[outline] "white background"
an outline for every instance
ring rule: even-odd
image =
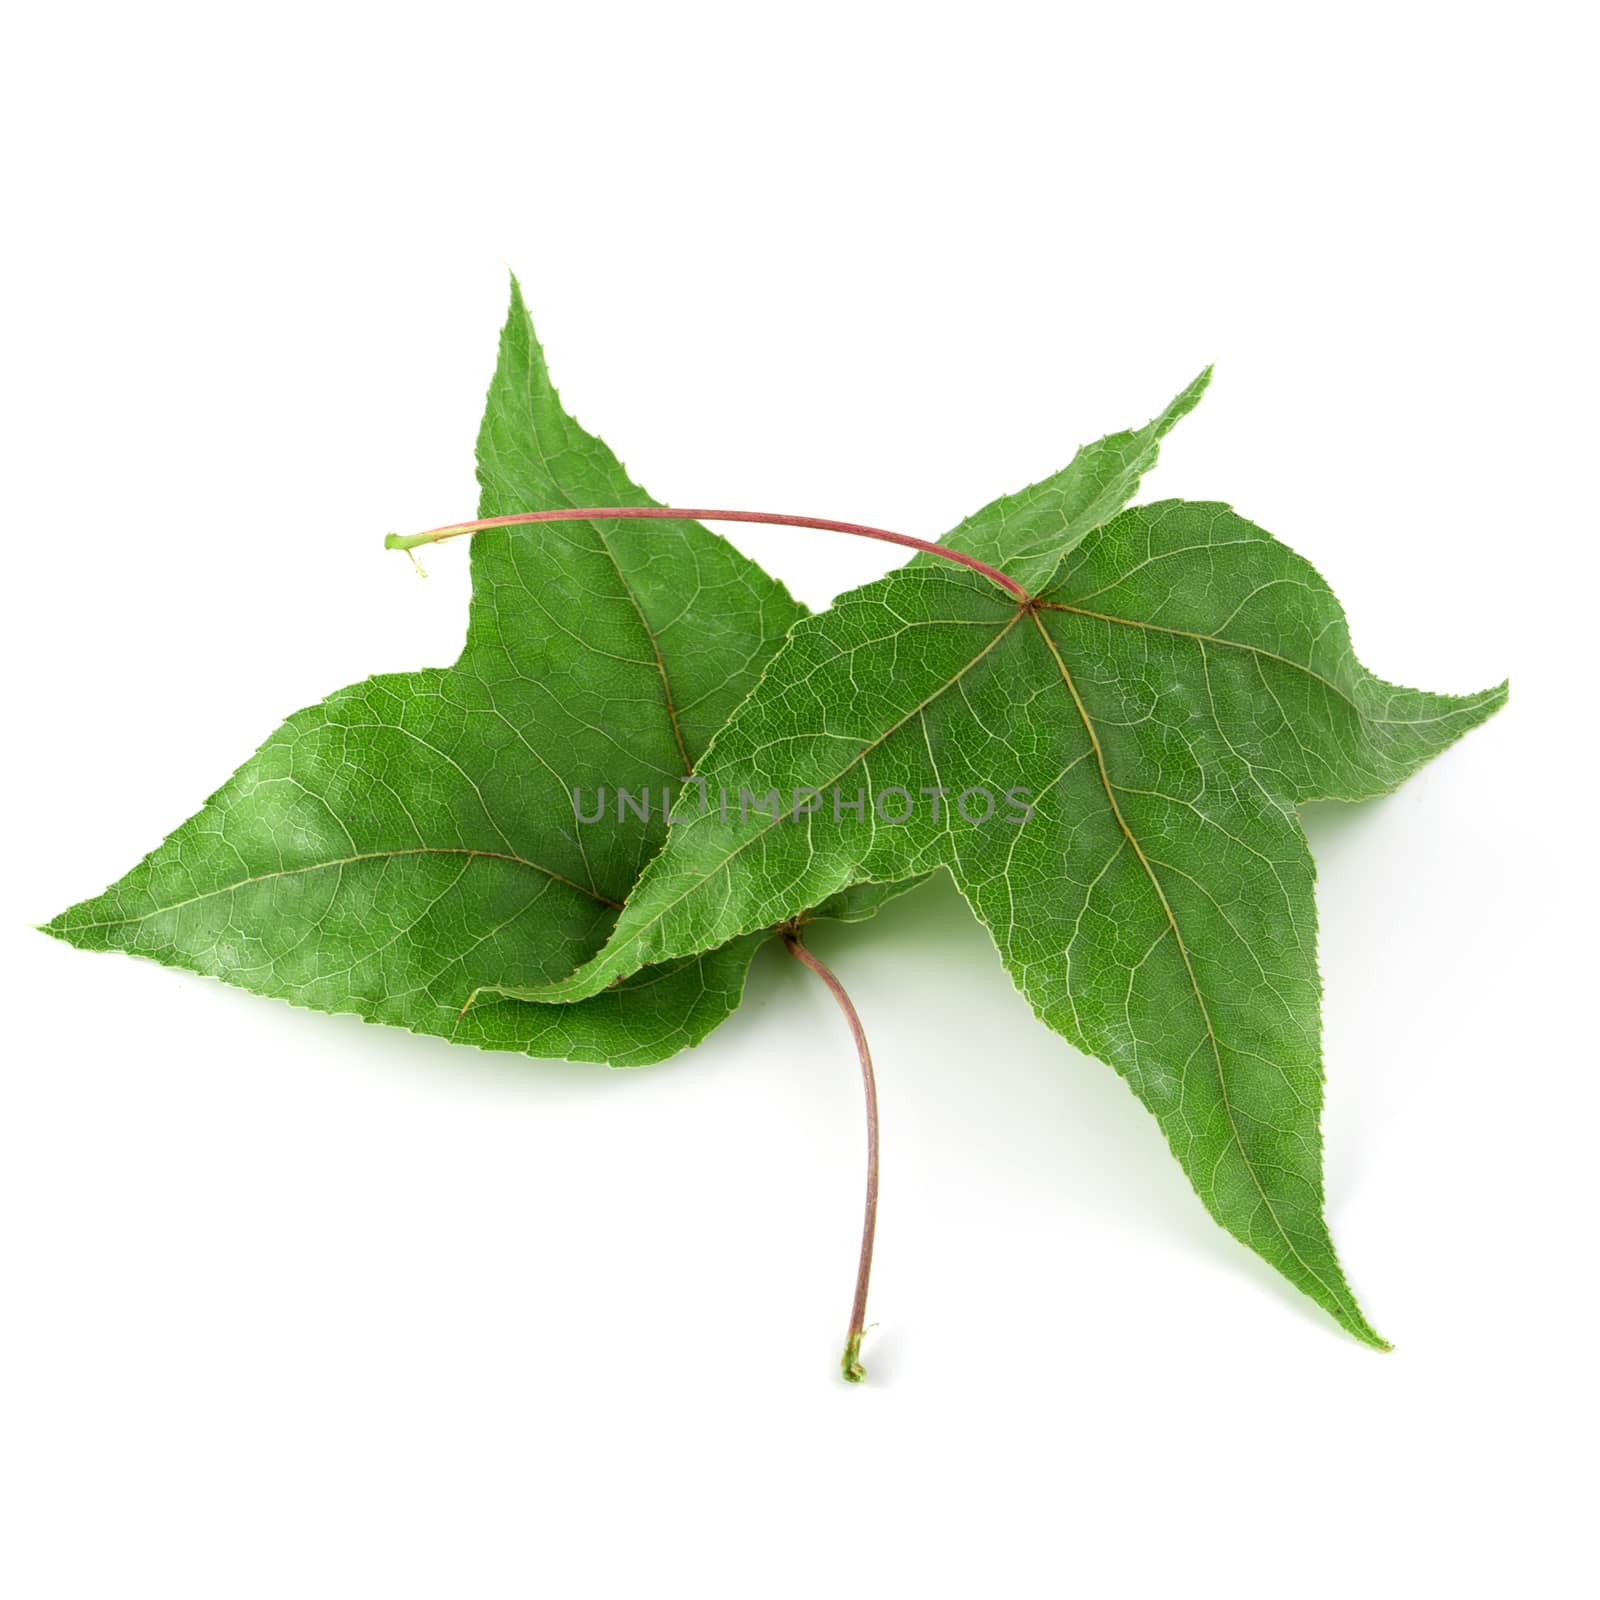
[[[11,1596],[1155,1595],[1578,1594],[1594,1420],[1593,668],[1595,337],[1590,49],[1579,7],[778,7],[30,7],[5,41],[5,322],[6,1048],[0,1116],[0,1586]],[[1145,493],[1225,498],[1311,556],[1343,596],[1366,662],[1391,679],[1459,692],[1512,676],[1512,706],[1386,801],[1308,815],[1321,872],[1330,1216],[1353,1282],[1396,1353],[1363,1350],[1212,1225],[1126,1088],[1037,1025],[947,884],[815,941],[855,993],[880,1060],[885,1183],[865,1387],[838,1381],[861,1185],[859,1085],[840,1022],[815,980],[769,951],[740,1014],[695,1053],[637,1073],[486,1057],[48,942],[28,928],[126,871],[295,708],[366,674],[452,660],[464,624],[465,550],[434,551],[426,584],[380,538],[472,514],[472,444],[512,265],[521,275],[565,399],[658,497],[867,520],[934,536],[985,500],[1061,466],[1081,440],[1144,420],[1209,359],[1218,377]],[[886,549],[818,533],[729,533],[813,605],[891,565]]]

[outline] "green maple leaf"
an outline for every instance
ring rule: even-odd
[[[124,950],[300,1004],[490,1048],[635,1066],[698,1042],[736,1007],[764,928],[629,974],[614,987],[557,1012],[500,1002],[461,1015],[461,997],[477,989],[535,984],[565,976],[601,948],[630,890],[666,835],[666,801],[805,609],[755,564],[696,521],[589,519],[541,529],[485,531],[472,541],[473,596],[465,649],[454,667],[368,679],[292,716],[203,808],[117,884],[57,916],[44,930],[83,948]],[[654,506],[610,450],[561,408],[516,281],[477,448],[482,518],[536,507]],[[1085,528],[1123,503],[1155,460],[1159,439],[1198,397],[1205,375],[1153,424],[1085,446],[1066,471],[1018,496],[1011,537],[1059,540],[1063,516]],[[824,897],[807,916],[858,922],[919,879],[857,880]],[[575,825],[575,793],[612,801],[603,826]],[[649,815],[616,804],[618,790],[656,797]]]
[[[45,930],[80,947],[124,950],[307,1006],[497,1049],[629,1064],[657,1060],[699,1040],[737,1005],[760,934],[662,964],[563,1015],[505,1003],[457,1021],[464,993],[487,980],[523,983],[565,975],[601,946],[637,877],[666,834],[661,794],[676,787],[804,610],[775,579],[699,523],[605,521],[551,527],[537,544],[518,533],[489,534],[472,541],[473,591],[466,645],[454,667],[369,678],[291,716],[203,808],[106,893],[64,911]],[[483,516],[539,505],[653,505],[610,450],[562,409],[516,284],[477,448]],[[654,794],[650,818],[610,812],[604,826],[575,827],[572,790]],[[863,917],[896,888],[863,886],[818,913]]]
[[[862,878],[881,881],[948,868],[1039,1017],[1078,1047],[1112,1065],[1153,1113],[1211,1215],[1365,1342],[1381,1345],[1344,1278],[1323,1217],[1320,1026],[1313,864],[1294,807],[1315,797],[1355,800],[1389,790],[1505,702],[1505,686],[1459,698],[1387,685],[1357,662],[1336,597],[1307,562],[1224,505],[1171,502],[1127,510],[1090,533],[1056,516],[1057,551],[1042,548],[1043,518],[1022,516],[1039,491],[998,501],[962,525],[961,546],[1040,583],[1027,605],[974,572],[920,559],[800,622],[698,768],[707,790],[804,796],[776,819],[724,817],[686,790],[666,845],[636,887],[604,950],[569,979],[518,995],[558,1004],[591,996],[646,964],[680,958],[772,924]],[[997,797],[1028,791],[1027,821],[1004,820],[1024,808]]]

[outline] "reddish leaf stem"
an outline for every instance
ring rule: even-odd
[[[789,526],[838,532],[903,546],[948,560],[980,573],[1027,605],[1032,597],[1017,581],[980,559],[936,543],[885,529],[848,522],[775,513],[720,509],[632,506],[628,507],[566,508],[518,513],[449,525],[413,535],[387,534],[385,548],[410,551],[421,545],[472,534],[485,529],[536,523],[604,519],[636,519],[726,521]]]
[[[785,944],[792,956],[813,971],[826,984],[844,1015],[856,1046],[862,1072],[866,1109],[867,1137],[867,1180],[862,1239],[849,1330],[840,1368],[847,1382],[861,1382],[866,1375],[858,1357],[865,1330],[865,1316],[874,1245],[879,1176],[879,1130],[876,1085],[870,1053],[861,1021],[849,996],[833,972],[803,944],[797,927],[791,926],[782,931]]]

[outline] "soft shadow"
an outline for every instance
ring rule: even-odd
[[[1380,813],[1394,803],[1395,795],[1383,795],[1358,803],[1335,800],[1322,800],[1305,803],[1298,808],[1301,822],[1313,855],[1320,863],[1333,858],[1355,843],[1361,834],[1374,826]]]
[[[614,1069],[604,1064],[533,1057],[513,1051],[485,1050],[392,1026],[369,1023],[351,1014],[334,1015],[262,997],[203,976],[163,968],[163,977],[192,986],[199,1001],[228,1009],[259,1034],[268,1034],[275,1048],[336,1053],[342,1065],[352,1065],[374,1077],[394,1078],[397,1072],[424,1086],[431,1081],[442,1091],[498,1094],[519,1102],[557,1106],[626,1093],[647,1075],[671,1072],[684,1075],[699,1070],[731,1070],[740,1054],[754,1048],[757,973],[767,964],[763,950],[754,962],[745,1004],[700,1045],[649,1067]]]
[[[1159,1127],[1112,1069],[1078,1052],[1037,1020],[1002,968],[999,953],[943,871],[863,924],[815,923],[806,940],[843,978],[867,1021],[885,1095],[894,1094],[896,1119],[910,1119],[963,1159],[960,1180],[1018,1190],[1067,1191],[1068,1201],[1121,1227],[1159,1230],[1168,1239],[1259,1285],[1309,1321],[1327,1329],[1325,1313],[1213,1223],[1172,1157]],[[206,1002],[233,1009],[285,1051],[337,1049],[340,1059],[377,1078],[403,1073],[415,1081],[555,1108],[629,1093],[648,1076],[739,1073],[762,1054],[774,1028],[797,1027],[813,1005],[812,978],[773,941],[756,954],[742,1006],[699,1046],[647,1068],[622,1069],[475,1049],[402,1030],[274,1003],[211,980],[169,971],[167,976],[205,991]],[[1325,845],[1353,829],[1355,808],[1331,803],[1316,807],[1310,826]],[[892,1335],[879,1331],[866,1342],[872,1377],[887,1385],[900,1366]],[[1050,1270],[1069,1271],[1070,1242]]]

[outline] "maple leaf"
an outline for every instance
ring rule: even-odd
[[[699,523],[591,521],[554,528],[537,544],[508,533],[473,541],[471,606],[465,649],[453,667],[373,677],[292,715],[201,809],[115,886],[57,916],[45,930],[80,947],[124,950],[296,1003],[485,1047],[630,1065],[661,1059],[700,1039],[737,1006],[759,934],[656,966],[563,1015],[505,1003],[458,1019],[463,994],[486,981],[526,982],[565,975],[600,947],[636,878],[665,836],[664,803],[805,609],[753,562]],[[515,281],[477,449],[482,515],[552,504],[652,505],[611,451],[562,409]],[[813,914],[865,917],[900,887],[861,885]],[[573,793],[603,789],[613,802],[602,826],[575,826]],[[654,796],[648,817],[638,815],[637,796]],[[634,806],[616,807],[617,789],[629,789]]]
[[[665,837],[667,801],[805,609],[755,564],[692,518],[668,517],[645,524],[611,517],[566,519],[533,544],[521,530],[484,530],[472,542],[473,594],[465,649],[454,667],[368,679],[292,716],[201,810],[116,885],[56,917],[44,930],[83,948],[124,950],[300,1004],[490,1048],[631,1066],[661,1059],[700,1040],[738,1005],[752,956],[772,927],[632,973],[566,1011],[541,1013],[510,1002],[460,1009],[463,993],[542,982],[569,973],[600,949],[633,883]],[[608,448],[562,409],[516,281],[477,448],[481,518],[512,517],[528,506],[657,508]],[[1039,541],[1072,517],[1081,528],[1123,503],[1155,460],[1159,440],[1204,389],[1205,374],[1152,424],[1084,447],[1065,471],[1021,494],[1009,537]],[[862,921],[921,878],[845,884],[805,912],[808,920]],[[580,822],[582,797],[609,808],[600,827]]]
[[[1323,1218],[1319,980],[1312,861],[1294,807],[1316,797],[1356,800],[1388,790],[1505,702],[1506,685],[1462,698],[1385,684],[1357,662],[1338,600],[1308,562],[1224,505],[1166,502],[1128,510],[1090,532],[1057,522],[1057,553],[1041,550],[1040,525],[1007,496],[962,524],[963,550],[981,550],[1006,573],[1048,574],[1024,603],[978,573],[919,561],[842,596],[827,613],[801,620],[701,762],[697,779],[714,793],[777,790],[807,799],[773,818],[728,816],[683,797],[664,849],[643,875],[602,952],[567,980],[513,993],[545,1004],[582,1000],[648,963],[681,958],[771,924],[861,878],[884,881],[945,867],[993,937],[1005,965],[1040,1017],[1079,1048],[1111,1064],[1152,1112],[1211,1215],[1365,1342],[1382,1346],[1347,1284]]]

